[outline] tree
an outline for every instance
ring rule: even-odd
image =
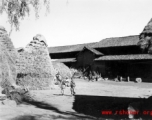
[[[50,0],[0,0],[0,14],[6,13],[8,17],[8,22],[9,22],[11,26],[11,31],[10,29],[9,35],[10,35],[13,29],[14,26],[17,29],[15,30],[19,30],[20,22],[22,20],[27,16],[31,15],[30,14],[31,9],[34,9],[35,13],[35,16],[38,20],[39,16],[39,13],[42,6],[46,8],[46,13],[49,13],[50,7]]]

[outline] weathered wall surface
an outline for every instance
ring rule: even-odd
[[[50,59],[49,53],[47,48],[47,44],[44,37],[41,35],[36,35],[30,43],[24,48],[22,48],[18,49],[19,58],[17,64],[17,73],[18,71],[17,80],[17,84],[27,86],[32,89],[49,89],[54,76],[54,69],[52,63]]]
[[[0,26],[0,86],[3,88],[7,86],[8,85],[15,85],[16,83],[16,78],[17,74],[16,69],[16,65],[17,53],[10,38],[9,37],[6,30],[4,30],[6,29]]]

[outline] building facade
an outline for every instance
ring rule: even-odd
[[[152,81],[152,77],[151,73],[152,69],[152,55],[143,52],[137,44],[139,41],[139,37],[140,36],[136,35],[135,36],[117,37],[104,39],[98,42],[94,43],[83,44],[67,46],[51,47],[49,48],[49,52],[52,59],[57,62],[62,62],[66,64],[67,66],[72,67],[77,69],[82,68],[88,68],[92,71],[95,71],[101,74],[102,77],[107,77],[111,79],[121,76],[124,78],[130,78],[130,80],[134,80],[136,78],[140,78],[144,81],[146,82],[150,82]]]

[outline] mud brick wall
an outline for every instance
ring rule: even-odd
[[[45,89],[49,89],[53,80],[54,76],[54,70],[49,54],[47,47],[47,44],[44,37],[41,35],[36,35],[30,43],[24,48],[22,48],[18,49],[19,58],[17,64],[17,84],[23,86],[21,85],[27,86],[31,89],[37,89],[41,90]]]

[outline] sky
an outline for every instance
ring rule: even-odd
[[[13,43],[16,48],[21,47],[25,47],[33,38],[37,34],[42,34],[46,39],[47,43],[49,47],[54,46],[60,46],[78,44],[94,42],[97,42],[103,39],[111,37],[120,37],[133,35],[137,35],[141,33],[144,27],[149,21],[152,17],[152,0],[50,0],[50,13],[45,17],[45,10],[42,9],[40,13],[40,17],[37,21],[32,11],[30,16],[21,21],[20,27],[20,31],[13,31],[10,37]],[[0,25],[5,27],[8,32],[10,31],[10,26],[7,21],[7,17],[5,13],[0,16]]]

